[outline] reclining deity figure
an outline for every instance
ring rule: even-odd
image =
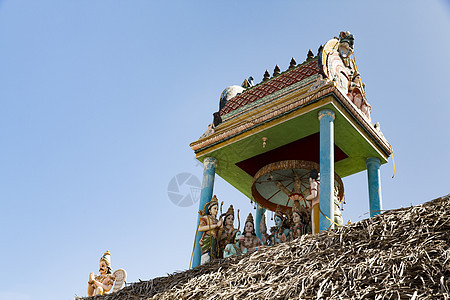
[[[216,196],[214,195],[210,201],[204,205],[203,211],[199,211],[200,216],[201,214],[198,230],[198,232],[202,232],[202,236],[199,242],[201,249],[201,264],[204,264],[214,259],[218,258],[218,241],[220,240],[221,230],[223,226],[222,219],[218,220],[216,218],[218,210],[218,201]]]
[[[221,233],[219,241],[219,249],[218,254],[220,258],[224,257],[223,254],[225,247],[229,244],[233,244],[235,239],[236,234],[238,231],[238,229],[234,228],[234,210],[233,205],[230,205],[230,206],[227,212],[223,215],[224,217],[223,221],[224,225],[221,231]]]
[[[250,212],[249,214],[246,221],[244,225],[244,229],[243,234],[240,238],[241,241],[240,244],[243,254],[246,248],[246,252],[251,252],[257,250],[262,245],[260,240],[256,235],[254,224],[254,220],[252,215]]]
[[[112,292],[115,292],[121,289],[125,285],[126,275],[127,277],[126,271],[122,269],[117,269],[113,274],[111,267],[111,263],[110,254],[107,250],[100,259],[100,267],[99,269],[100,275],[94,275],[94,273],[89,273],[88,290],[88,296],[102,295],[109,292],[113,288]]]

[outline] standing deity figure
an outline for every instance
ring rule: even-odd
[[[265,217],[261,218],[261,219],[259,227],[261,235],[261,241],[263,245],[270,245],[270,236],[267,232],[266,218]]]
[[[311,233],[310,220],[309,213],[306,208],[300,206],[299,202],[294,202],[294,206],[292,208],[292,221],[293,223],[291,227],[291,238],[292,240],[297,238],[304,234]]]
[[[282,243],[287,241],[290,237],[290,230],[287,223],[287,218],[280,209],[278,206],[274,217],[275,226],[271,228],[270,243],[272,245],[274,245]]]
[[[200,216],[201,214],[198,230],[200,232],[202,232],[202,236],[199,242],[201,249],[201,264],[204,264],[218,257],[218,240],[220,240],[221,229],[223,225],[221,219],[218,221],[216,217],[218,212],[218,201],[216,196],[214,195],[210,201],[204,205],[203,211],[199,211]]]
[[[315,233],[319,233],[319,227],[320,209],[319,205],[320,193],[320,187],[319,174],[317,170],[313,168],[310,172],[310,179],[309,177],[310,185],[310,195],[308,195],[305,199],[311,201],[311,215],[312,233],[317,234]]]
[[[110,291],[113,286],[115,278],[115,275],[112,274],[110,254],[107,250],[100,259],[100,265],[99,269],[100,275],[94,275],[94,273],[89,273],[88,290],[88,296],[102,295]]]
[[[241,239],[241,244],[240,242],[242,253],[246,248],[246,252],[250,252],[254,251],[258,249],[258,246],[261,246],[261,242],[260,240],[256,235],[254,224],[254,220],[252,215],[250,212],[249,214],[244,225],[244,229],[243,234],[240,239]]]
[[[223,216],[224,217],[223,221],[224,225],[222,229],[221,228],[221,232],[219,240],[219,258],[223,258],[223,252],[226,246],[233,243],[237,232],[238,232],[238,229],[234,228],[234,210],[233,205],[230,205],[229,209],[227,211]]]

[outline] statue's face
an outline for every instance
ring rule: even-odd
[[[292,216],[293,220],[294,223],[296,224],[300,223],[301,219],[300,215],[298,213],[294,212]]]
[[[100,264],[99,271],[101,275],[102,275],[106,274],[108,269],[106,263],[102,260],[101,259]]]
[[[245,225],[245,232],[248,233],[252,233],[254,229],[253,224],[251,222],[247,222]]]
[[[213,216],[216,216],[217,215],[218,207],[219,206],[215,205],[213,206],[212,206],[210,210],[210,214]]]
[[[234,216],[232,215],[228,215],[225,219],[225,225],[232,226],[234,222]]]
[[[275,220],[275,224],[277,227],[281,227],[282,223],[282,219],[278,216],[275,216],[274,222]]]

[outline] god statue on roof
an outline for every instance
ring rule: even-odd
[[[292,208],[292,216],[291,214],[292,224],[290,229],[291,231],[291,238],[292,240],[297,238],[304,234],[308,234],[311,233],[310,219],[310,215],[308,211],[305,207],[302,207],[296,200]]]
[[[290,239],[290,236],[291,232],[288,223],[288,219],[280,209],[278,206],[274,217],[275,226],[271,228],[270,241],[270,245],[274,245],[279,244],[285,242]]]
[[[233,205],[230,205],[230,206],[226,213],[222,215],[223,219],[224,226],[222,227],[221,232],[219,239],[219,248],[218,252],[219,258],[223,258],[223,254],[225,247],[229,244],[230,244],[234,243],[235,237],[238,231],[238,229],[234,228],[234,210]]]
[[[206,203],[202,211],[198,211],[201,216],[198,228],[198,232],[202,232],[202,236],[199,242],[201,249],[201,264],[204,264],[214,259],[218,258],[218,242],[220,239],[221,231],[223,226],[222,219],[218,220],[216,218],[218,211],[218,201],[216,196],[214,195],[210,202]]]
[[[102,295],[110,291],[113,286],[115,280],[115,276],[112,272],[111,265],[111,260],[109,251],[106,251],[100,259],[99,268],[100,275],[95,275],[91,272],[89,275],[88,288],[88,296]]]
[[[251,252],[256,250],[262,245],[260,240],[256,235],[253,216],[250,212],[249,214],[246,221],[244,225],[244,229],[243,234],[240,239],[241,239],[241,244],[240,242],[241,249],[243,252],[245,248],[247,252]]]

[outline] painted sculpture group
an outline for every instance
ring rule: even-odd
[[[256,234],[255,226],[257,226],[251,213],[247,217],[241,233],[240,229],[239,210],[238,211],[238,227],[234,228],[235,214],[234,205],[230,205],[228,209],[225,213],[219,213],[222,209],[223,202],[219,206],[219,202],[215,194],[211,200],[204,205],[203,210],[198,212],[201,216],[198,228],[198,234],[202,234],[199,243],[201,250],[201,265],[218,258],[226,258],[230,256],[249,253],[262,248],[294,240],[305,234],[318,233],[317,221],[319,210],[319,174],[317,170],[312,169],[309,176],[310,184],[309,194],[305,197],[295,183],[291,190],[283,185],[279,182],[274,183],[280,190],[288,195],[293,202],[293,205],[289,211],[283,211],[278,207],[274,214],[274,225],[268,233],[265,218],[262,218],[259,225],[260,239]],[[336,214],[334,220],[335,225],[342,225],[342,218],[339,207],[340,201],[336,197]]]

